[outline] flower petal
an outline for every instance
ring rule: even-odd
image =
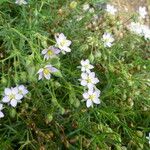
[[[86,86],[87,85],[87,81],[85,80],[81,80],[81,83],[79,83],[83,86]]]
[[[4,117],[4,113],[0,111],[0,118],[3,118]]]
[[[18,93],[18,89],[19,88],[15,87],[13,88],[12,89],[12,94],[17,94]]]
[[[51,77],[51,75],[49,74],[44,74],[44,77],[49,80]]]
[[[10,101],[10,103],[12,107],[16,107],[17,105],[17,101],[18,100],[14,99]]]
[[[4,92],[6,96],[7,95],[10,95],[11,93],[11,89],[9,88],[5,88]]]
[[[10,99],[8,96],[4,96],[2,100],[2,102],[7,103],[11,100]]]
[[[45,50],[41,50],[43,51],[41,52],[43,55],[47,53],[48,49],[43,49]]]
[[[94,100],[93,98],[93,102],[96,104],[100,104],[100,99],[99,98],[95,98]]]
[[[43,77],[43,73],[42,72],[40,73],[39,74],[38,80],[41,80]]]
[[[83,93],[83,97],[84,99],[88,99],[89,98],[89,94],[86,92],[87,93]]]
[[[23,98],[23,95],[19,94],[16,94],[15,97],[16,100],[19,100]]]
[[[91,100],[89,98],[86,102],[86,105],[88,108],[92,106],[93,104]]]

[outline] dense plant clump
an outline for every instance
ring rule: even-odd
[[[119,9],[106,0],[89,0],[87,1],[69,0],[0,0],[0,79],[1,83],[0,92],[0,150],[46,150],[67,149],[76,150],[80,149],[91,150],[150,150],[150,99],[149,95],[150,85],[150,61],[149,57],[150,51],[150,28],[147,24],[148,12],[147,6],[139,6],[134,14],[129,13],[128,20],[122,21],[120,16],[122,15]]]

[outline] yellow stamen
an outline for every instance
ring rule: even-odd
[[[43,70],[43,72],[46,76],[47,75],[50,73],[50,70],[46,68]]]
[[[53,55],[53,51],[52,50],[48,50],[47,54],[48,52],[48,55]]]

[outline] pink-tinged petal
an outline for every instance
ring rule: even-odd
[[[87,93],[83,93],[83,97],[84,99],[88,99],[89,98],[89,94],[86,92]]]
[[[92,106],[93,104],[91,100],[89,98],[86,102],[86,105],[88,108]]]
[[[94,78],[95,76],[95,72],[90,72],[89,75],[89,77]]]
[[[81,60],[80,64],[83,66],[85,63],[85,61],[83,60]]]
[[[26,95],[29,91],[26,89],[23,90],[23,95]]]
[[[51,57],[50,56],[46,54],[45,56],[44,54],[44,59],[47,60]]]
[[[86,86],[87,85],[87,81],[85,80],[81,80],[81,83],[79,83],[83,86]]]
[[[4,96],[2,100],[2,102],[7,103],[11,100],[10,99],[8,96]]]
[[[39,74],[38,80],[41,80],[43,77],[43,73],[42,72],[40,73]]]
[[[25,86],[24,88],[24,85],[19,85],[18,88],[20,90],[24,90]]]
[[[61,51],[57,48],[55,48],[54,52],[55,54],[59,54],[60,52]]]
[[[91,88],[89,88],[88,93],[89,95],[93,95],[94,90],[93,87]]]
[[[4,113],[0,111],[0,118],[3,118],[4,117]]]
[[[43,68],[40,68],[37,73],[38,74],[43,72]]]
[[[86,80],[88,78],[88,74],[86,73],[82,73],[81,75],[82,79]]]
[[[44,74],[44,76],[48,81],[51,77],[51,75],[49,74]]]
[[[99,89],[96,89],[95,92],[96,96],[99,97],[101,92]]]
[[[10,95],[12,91],[11,90],[10,88],[5,88],[5,89],[4,91],[5,95]]]
[[[41,52],[43,55],[47,53],[48,49],[43,49],[45,50],[41,50],[43,51]]]
[[[17,105],[17,101],[18,100],[14,99],[10,101],[10,103],[12,107],[16,107]]]
[[[23,98],[23,95],[19,94],[16,94],[15,97],[16,100],[19,100]]]
[[[89,64],[90,62],[87,58],[85,61],[85,64]]]
[[[51,69],[52,65],[47,65],[43,68],[46,68]]]
[[[60,39],[66,39],[66,36],[62,33],[60,33],[59,36]]]
[[[39,74],[38,80],[41,80],[43,77],[43,73],[42,72],[40,73]]]
[[[0,104],[0,112],[3,108],[3,104]]]
[[[94,100],[93,98],[93,102],[96,104],[100,104],[100,99],[99,98],[95,98]]]
[[[54,72],[58,72],[58,69],[54,68],[56,67],[51,67],[51,71]]]
[[[19,88],[15,87],[13,88],[12,89],[12,94],[17,94],[18,93],[18,89]]]

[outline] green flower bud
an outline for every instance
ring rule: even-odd
[[[17,114],[16,109],[12,108],[11,110],[10,108],[9,114],[11,118],[15,118],[16,114]]]

